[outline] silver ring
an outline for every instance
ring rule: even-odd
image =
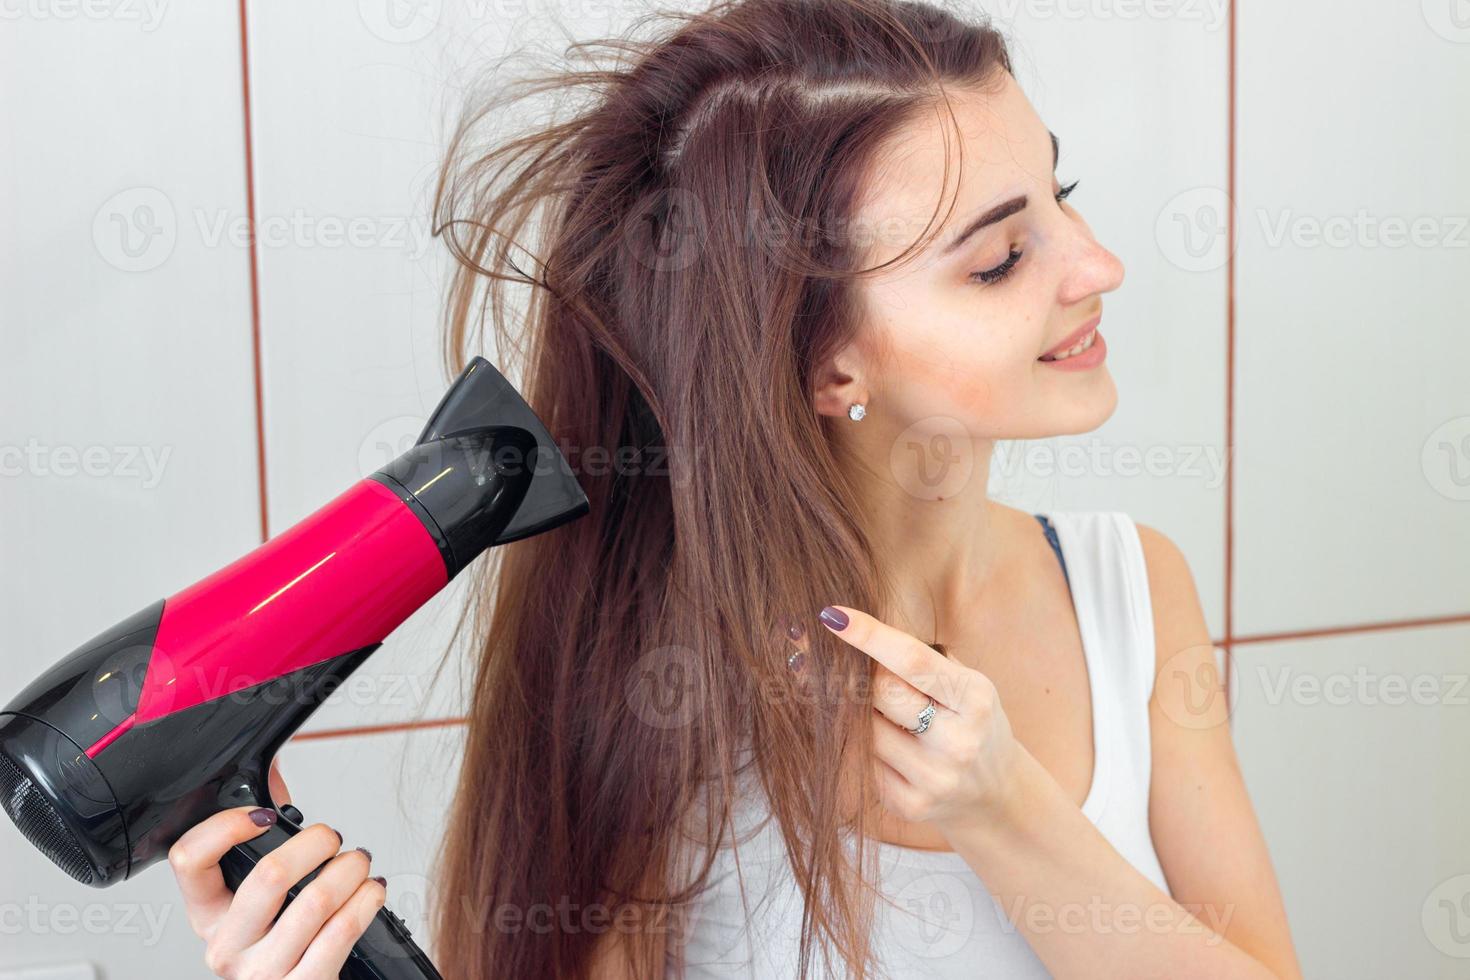
[[[904,729],[911,734],[918,735],[926,731],[930,725],[936,713],[935,704],[931,696],[928,700],[926,707],[919,712],[917,726],[913,728]]]

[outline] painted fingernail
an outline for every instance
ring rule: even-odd
[[[338,836],[339,840],[339,849],[345,842],[343,836],[337,829],[329,825],[328,829],[332,830],[332,832]]]
[[[819,614],[819,619],[827,626],[836,631],[841,631],[849,625],[849,617],[839,609],[829,605],[824,607]]]
[[[804,633],[804,627],[798,622],[793,619],[788,619],[786,622],[786,632],[789,638],[793,640],[799,640]]]
[[[805,660],[805,652],[799,650],[792,653],[788,659],[788,668],[795,672],[800,672]]]
[[[372,855],[370,851],[366,848],[358,845],[355,849],[363,853],[368,859],[370,862],[372,859]]]
[[[372,880],[377,882],[386,888],[387,883],[385,878],[381,876],[372,876]]]
[[[248,816],[255,825],[259,827],[266,827],[275,823],[278,815],[274,809],[266,807],[258,807],[248,812]]]

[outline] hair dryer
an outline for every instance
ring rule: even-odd
[[[589,502],[549,433],[511,384],[482,357],[469,362],[432,414],[415,446],[314,512],[229,565],[116,624],[55,664],[0,710],[0,803],[29,841],[78,881],[101,888],[132,877],[159,860],[186,830],[221,809],[250,804],[271,807],[267,771],[276,751],[401,622],[439,591],[483,550],[554,528],[588,512]],[[440,977],[398,917],[384,907],[358,941],[340,976],[402,980]],[[232,849],[221,864],[228,887],[234,890],[260,859],[300,830],[304,818],[287,804],[267,832]],[[290,890],[288,903],[316,876],[314,872]]]

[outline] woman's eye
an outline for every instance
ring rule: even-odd
[[[1011,273],[1023,252],[1012,248],[1006,260],[994,268],[975,272],[970,275],[970,280],[990,284],[1002,280]],[[1074,181],[1062,187],[1054,196],[1059,204],[1068,198],[1080,181]]]
[[[994,268],[975,272],[970,275],[971,280],[990,284],[1004,279],[1012,270],[1023,253],[1012,247],[1006,260]]]

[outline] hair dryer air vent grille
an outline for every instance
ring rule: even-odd
[[[94,876],[91,864],[70,830],[32,781],[8,756],[0,752],[0,803],[25,837],[51,860],[78,881],[91,886]]]

